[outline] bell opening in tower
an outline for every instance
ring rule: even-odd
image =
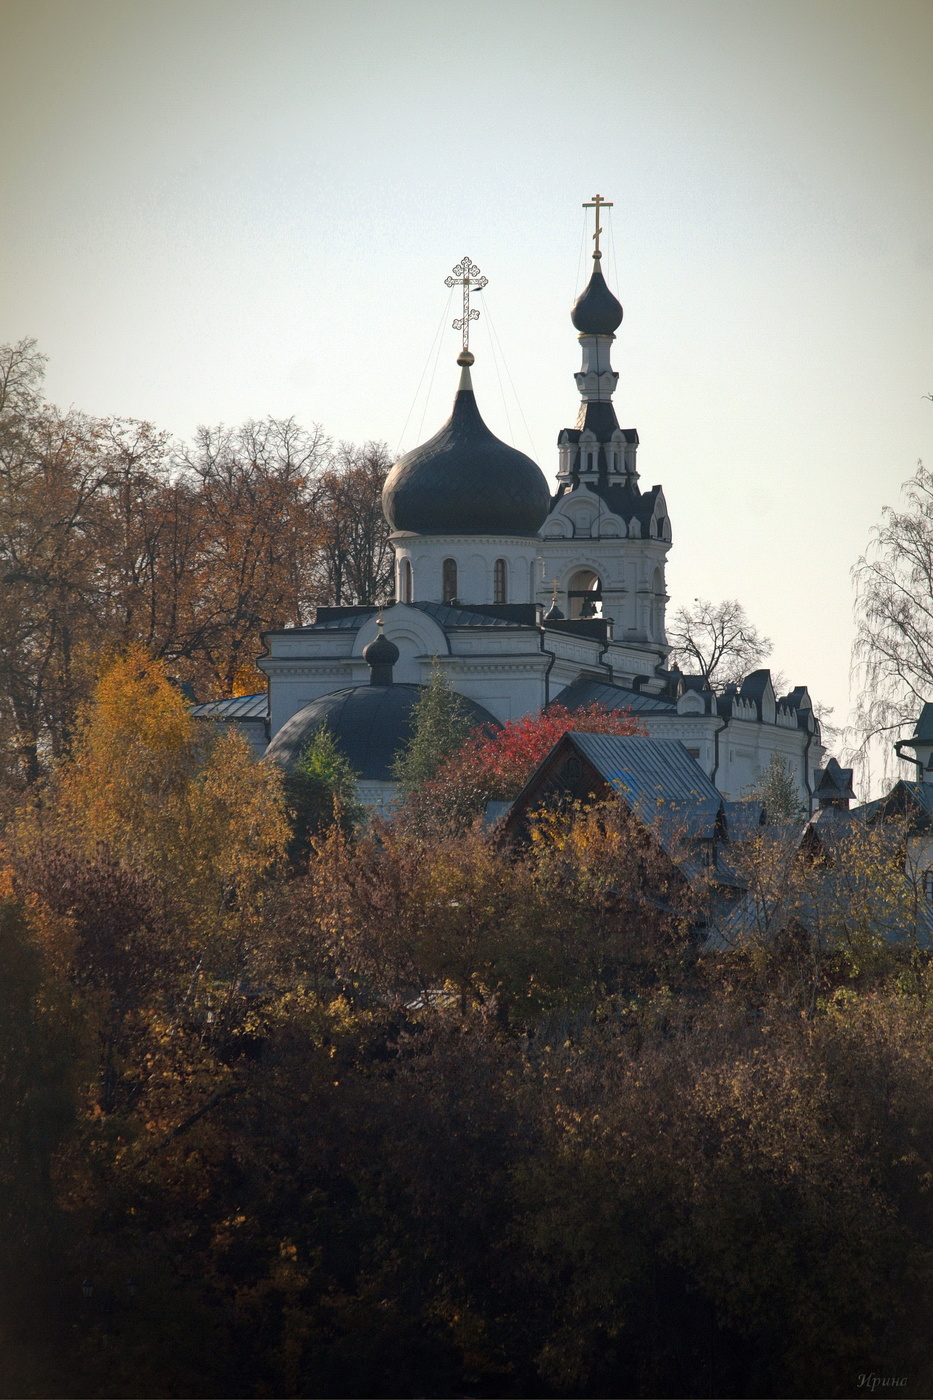
[[[594,571],[587,569],[578,570],[572,577],[568,591],[569,615],[572,620],[583,620],[602,616],[601,580]]]

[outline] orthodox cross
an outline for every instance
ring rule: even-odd
[[[602,230],[600,223],[600,213],[602,208],[613,208],[612,202],[605,201],[601,194],[595,194],[590,202],[583,203],[583,208],[595,208],[595,231],[593,237],[595,244],[594,258],[601,259],[601,254],[599,244],[599,240]]]
[[[453,269],[454,276],[449,276],[444,280],[447,287],[463,284],[463,316],[452,321],[453,328],[462,330],[462,351],[467,351],[469,347],[469,325],[472,320],[478,319],[480,313],[476,308],[471,309],[469,302],[471,290],[480,290],[487,285],[488,278],[480,275],[480,269],[466,256]]]

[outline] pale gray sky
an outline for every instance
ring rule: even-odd
[[[473,0],[341,0],[0,0],[0,341],[35,335],[49,358],[49,396],[92,412],[144,417],[184,437],[199,424],[276,413],[321,422],[334,437],[411,446],[441,425],[454,390],[456,342],[443,278],[466,252],[490,278],[474,340],[477,396],[490,426],[554,472],[556,433],[575,419],[578,348],[567,312],[580,285],[581,202],[598,190],[614,202],[606,272],[627,313],[616,344],[619,420],[640,430],[643,483],[664,483],[675,533],[668,578],[673,603],[736,595],[775,642],[774,665],[846,716],[851,615],[850,568],[919,457],[933,459],[933,275],[933,7],[928,0],[591,0]],[[505,355],[504,398],[489,343],[490,317]],[[443,319],[442,349],[429,398],[432,344]]]

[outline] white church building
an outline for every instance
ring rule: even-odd
[[[711,691],[703,678],[668,668],[665,569],[673,535],[662,486],[640,487],[637,465],[638,433],[618,425],[613,399],[618,379],[610,358],[624,310],[603,279],[597,235],[592,277],[570,313],[581,349],[576,422],[559,432],[557,489],[553,497],[540,466],[493,435],[481,418],[471,376],[469,291],[484,280],[467,257],[455,270],[465,293],[460,374],[450,419],[434,436],[395,463],[384,486],[383,505],[396,555],[396,601],[390,607],[319,607],[312,624],[267,633],[259,667],[269,678],[268,694],[197,705],[197,717],[236,724],[249,734],[256,751],[289,765],[323,721],[327,723],[360,776],[361,799],[380,804],[393,795],[391,762],[410,734],[410,713],[436,662],[479,721],[512,721],[557,701],[571,709],[593,702],[634,713],[650,737],[680,740],[726,799],[739,799],[779,755],[809,810],[824,756],[819,725],[805,686],[776,697],[768,670],[756,670],[739,685]]]

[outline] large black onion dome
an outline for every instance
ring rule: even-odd
[[[545,476],[531,458],[496,438],[481,419],[466,369],[449,420],[432,439],[403,456],[393,467],[384,486],[382,499],[384,515],[393,531],[432,535],[536,535],[548,513],[551,498]]]
[[[413,712],[424,690],[421,685],[401,683],[392,685],[363,685],[328,693],[309,702],[281,727],[264,755],[287,771],[293,771],[302,753],[320,727],[326,723],[338,747],[363,781],[393,781],[392,766],[397,756],[410,740],[413,730]],[[471,725],[499,729],[499,722],[479,704],[461,696],[461,700]]]
[[[623,309],[621,304],[608,288],[601,271],[600,263],[596,260],[590,281],[574,305],[571,315],[573,325],[581,334],[602,335],[614,334],[623,319]]]

